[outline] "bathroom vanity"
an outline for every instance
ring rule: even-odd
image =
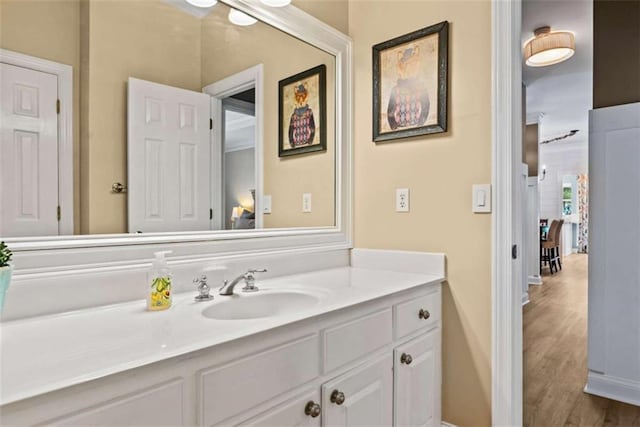
[[[441,363],[441,283],[444,279],[444,256],[439,254],[353,250],[350,265],[256,281],[260,290],[251,294],[237,290],[233,296],[215,295],[213,302],[194,302],[195,291],[177,295],[173,308],[165,312],[146,312],[142,301],[7,322],[2,325],[1,424],[6,425],[58,424],[63,425],[332,425],[440,425]],[[388,271],[392,264],[406,271]]]

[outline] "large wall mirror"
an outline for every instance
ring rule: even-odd
[[[15,242],[39,240],[57,241],[113,235],[134,240],[142,236],[246,233],[261,230],[340,230],[344,195],[344,135],[344,60],[339,50],[309,42],[301,25],[292,23],[294,31],[282,31],[288,12],[272,10],[253,0],[220,1],[210,7],[196,7],[185,0],[58,0],[43,1],[1,0],[0,5],[1,90],[2,94],[0,168],[0,237]]]

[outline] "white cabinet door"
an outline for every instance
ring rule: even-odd
[[[210,128],[210,95],[131,78],[128,83],[128,198],[129,232],[201,231],[210,229]]]
[[[393,395],[393,362],[391,356],[384,355],[323,385],[322,390],[323,425],[332,427],[343,426],[359,426],[368,427],[392,425]]]
[[[246,421],[239,424],[239,426],[284,427],[319,427],[321,418],[318,416],[313,416],[305,412],[307,405],[320,404],[320,393],[319,389],[315,388],[307,392],[303,392],[299,397],[282,403]]]
[[[0,235],[4,237],[55,235],[59,234],[57,214],[58,200],[58,130],[56,106],[57,98],[57,76],[24,68],[2,63],[0,67],[0,208]]]
[[[441,426],[441,409],[440,404],[441,384],[440,329],[436,329],[428,333],[412,340],[394,349],[394,426]]]

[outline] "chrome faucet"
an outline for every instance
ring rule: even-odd
[[[214,297],[209,294],[210,288],[207,283],[207,276],[203,275],[193,280],[194,283],[198,285],[198,290],[199,294],[194,298],[196,302],[200,302],[212,300]]]
[[[254,273],[260,273],[267,272],[267,269],[251,269],[229,282],[225,279],[223,286],[219,289],[219,294],[227,296],[233,295],[233,291],[236,285],[244,279],[245,285],[242,289],[243,292],[254,292],[259,290],[259,288],[255,286],[255,280]]]

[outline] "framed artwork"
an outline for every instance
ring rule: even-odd
[[[283,157],[305,153],[320,151],[326,151],[326,66],[323,64],[279,81],[279,157]]]
[[[448,21],[436,24],[373,46],[373,140],[377,142],[443,132],[447,132],[448,53]]]

